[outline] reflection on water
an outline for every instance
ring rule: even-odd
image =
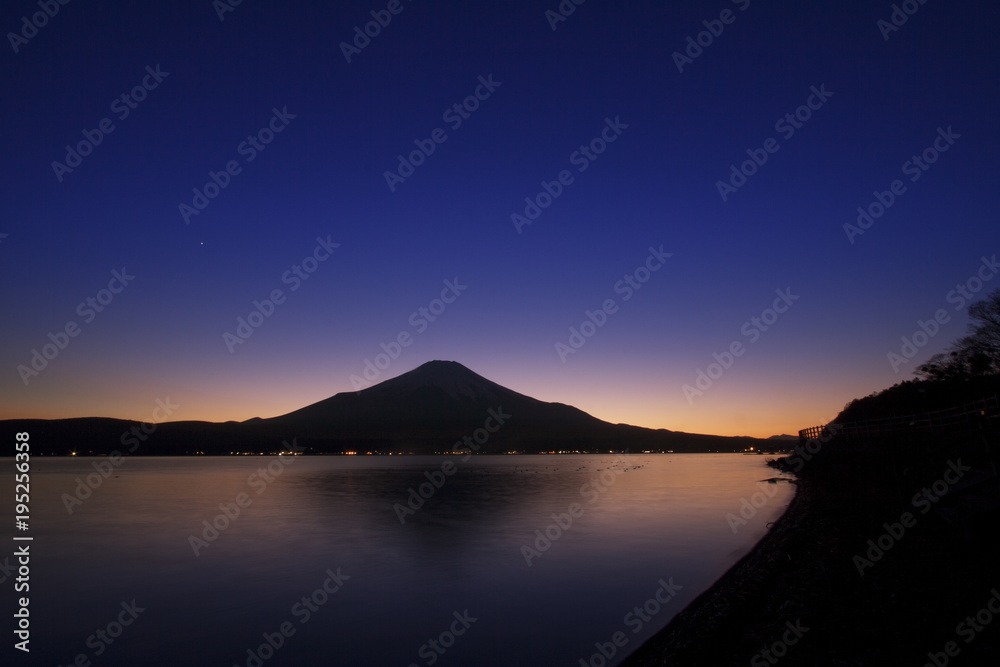
[[[35,459],[33,473],[32,664],[70,664],[81,652],[96,665],[257,665],[369,665],[577,665],[617,631],[624,631],[629,641],[615,659],[645,640],[749,549],[784,508],[794,491],[790,484],[758,484],[771,475],[761,457],[736,455],[608,455],[601,456],[389,457],[130,458],[68,515],[62,494],[73,494],[79,478],[93,471],[93,459]],[[774,497],[734,536],[725,514],[739,512],[740,500],[764,489]],[[626,616],[672,580],[683,589],[644,622]],[[125,628],[116,625],[124,601],[143,609]]]

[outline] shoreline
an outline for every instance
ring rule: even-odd
[[[926,665],[936,656],[940,664],[992,664],[1000,647],[1000,569],[994,545],[1000,525],[1000,482],[992,470],[995,463],[982,438],[940,437],[841,442],[825,444],[820,455],[797,470],[797,491],[785,512],[751,550],[650,639],[619,663],[620,667],[707,665]],[[976,618],[995,594],[996,619],[973,633],[963,619]],[[962,465],[969,469],[938,496],[921,495],[944,480],[953,479]],[[949,646],[958,659],[942,653]],[[989,610],[978,618],[993,617]]]
[[[780,569],[780,556],[788,553],[790,541],[802,539],[804,529],[811,515],[812,491],[801,479],[796,479],[796,492],[785,511],[773,524],[769,531],[739,560],[708,588],[693,600],[662,629],[619,663],[619,667],[658,667],[662,665],[730,664],[722,661],[734,658],[736,645],[721,646],[716,638],[720,636],[732,636],[735,624],[747,622],[751,609],[761,604]],[[757,637],[763,628],[748,628],[743,624],[742,634]]]

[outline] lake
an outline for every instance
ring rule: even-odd
[[[355,666],[416,665],[614,665],[656,631],[749,550],[791,501],[793,485],[760,482],[775,475],[760,456],[723,454],[609,455],[547,456],[392,456],[127,458],[105,479],[94,468],[110,468],[104,458],[37,458],[32,461],[31,549],[31,654],[18,664],[169,665],[351,665]],[[5,599],[13,600],[12,573],[3,571]],[[13,475],[3,475],[4,498],[13,498]],[[747,521],[737,524],[742,502]]]

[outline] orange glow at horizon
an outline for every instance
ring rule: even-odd
[[[476,372],[512,390],[540,400],[568,404],[605,421],[657,429],[729,436],[739,435],[766,438],[773,435],[796,435],[800,429],[829,422],[849,399],[864,393],[852,388],[850,382],[831,379],[822,388],[792,384],[787,377],[764,383],[735,376],[688,402],[676,382],[672,385],[653,374],[636,377],[621,368],[615,376],[590,370],[561,377],[551,375],[516,373],[510,368],[484,368],[471,367]],[[5,401],[6,411],[0,418],[29,418],[108,417],[152,422],[164,411],[157,406],[169,401],[172,410],[166,421],[242,421],[256,417],[267,418],[285,414],[342,392],[353,391],[344,377],[337,387],[320,373],[293,378],[291,369],[270,375],[267,369],[260,369],[267,378],[240,377],[236,386],[229,387],[205,373],[197,382],[160,379],[156,382],[122,378],[104,385],[104,394],[69,383],[48,394],[44,406],[30,403],[30,394],[21,402]],[[392,377],[412,369],[400,368]]]

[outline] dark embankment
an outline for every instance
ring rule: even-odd
[[[788,510],[753,551],[622,664],[631,667],[662,665],[994,665],[1000,642],[1000,568],[997,548],[1000,525],[1000,490],[997,478],[998,419],[984,417],[944,431],[902,434],[874,439],[832,439],[813,456],[790,456],[777,462],[797,473],[799,489]]]

